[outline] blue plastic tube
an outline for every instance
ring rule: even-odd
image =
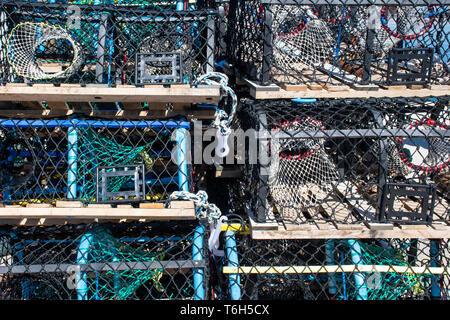
[[[77,198],[77,176],[78,140],[78,136],[77,129],[72,127],[68,129],[68,178],[67,176],[68,193],[67,198],[72,200]]]
[[[233,267],[238,267],[239,265],[235,235],[234,231],[228,230],[225,234],[226,239],[225,243],[226,247],[226,253],[228,260],[228,266]],[[230,288],[231,300],[241,300],[240,274],[229,274],[229,284]]]
[[[80,120],[76,119],[72,120],[33,120],[5,119],[0,119],[0,127],[9,128],[17,128],[15,127],[24,128],[53,128],[57,127],[68,128],[74,127],[95,128],[110,128],[114,129],[127,128],[149,128],[162,129],[160,128],[173,129],[181,128],[190,129],[190,123],[186,121],[122,121],[100,120]]]
[[[88,258],[90,247],[93,242],[93,235],[89,233],[82,236],[78,249],[77,256],[77,264],[84,264],[88,262]],[[76,284],[77,294],[78,300],[88,300],[88,293],[87,274],[84,272],[76,272]]]
[[[200,261],[204,260],[204,244],[205,226],[201,225],[196,228],[194,235],[194,240],[192,249],[193,261]],[[204,268],[203,267],[199,268],[193,268],[193,276],[194,296],[194,300],[205,300],[204,275]]]
[[[187,145],[188,130],[181,128],[176,130],[177,154],[178,175],[178,179],[179,191],[189,191],[188,179],[187,154],[188,150]]]
[[[355,285],[358,292],[356,299],[359,300],[367,300],[368,298],[367,286],[366,285],[365,276],[361,273],[355,273],[354,276]],[[361,257],[362,253],[361,248],[359,242],[356,241],[352,239],[348,239],[348,244],[350,247],[351,257],[354,264],[357,265],[361,263],[362,261]]]

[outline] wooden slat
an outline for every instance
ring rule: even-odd
[[[324,239],[372,239],[376,238],[397,239],[402,239],[406,238],[413,239],[446,239],[450,238],[450,226],[445,228],[441,224],[438,229],[431,226],[414,226],[414,228],[400,228],[395,226],[391,229],[371,229],[363,225],[355,226],[351,229],[341,229],[338,224],[338,228],[334,230],[330,229],[321,229],[295,230],[270,230],[252,229],[251,235],[254,240],[301,240]]]
[[[357,214],[370,219],[374,218],[376,214],[375,210],[360,193],[357,187],[352,183],[352,182],[348,181],[344,183],[340,183],[336,186],[336,190],[337,195],[351,207]]]
[[[86,102],[90,101],[97,102],[143,102],[147,101],[156,102],[189,103],[209,103],[218,102],[220,98],[220,88],[159,88],[123,88],[87,87],[68,87],[64,86],[56,87],[38,86],[34,85],[29,87],[13,86],[0,86],[0,101],[37,101],[58,102],[62,101],[81,102]]]
[[[47,102],[48,105],[51,110],[56,111],[56,110],[61,111],[65,111],[69,110],[69,108],[66,103],[67,102]]]
[[[82,202],[78,201],[65,201],[57,200],[55,204],[56,208],[83,208],[84,206],[84,204]]]
[[[98,218],[103,219],[139,219],[158,220],[162,219],[167,220],[194,220],[196,216],[194,209],[177,209],[173,208],[167,209],[145,209],[123,208],[65,208],[27,208],[19,207],[17,208],[5,207],[0,209],[0,219],[49,219],[63,219],[67,220],[76,219],[94,219]]]
[[[194,202],[192,201],[171,201],[169,205],[170,208],[175,209],[194,209],[195,207]]]
[[[144,209],[164,209],[165,207],[164,203],[140,203],[139,208]]]
[[[278,91],[265,91],[260,88],[259,90],[254,90],[254,88],[250,87],[250,95],[255,99],[282,99],[305,98],[334,98],[338,99],[349,98],[380,98],[384,97],[391,98],[400,98],[438,96],[442,96],[450,94],[450,86],[442,85],[440,90],[423,89],[417,90],[408,89],[402,90],[369,90],[356,90],[351,88],[346,91],[335,92],[326,90],[311,90],[311,89],[304,91],[288,91],[281,89]]]

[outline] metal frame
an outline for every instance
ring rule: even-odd
[[[387,206],[387,211],[385,206],[381,208],[382,220],[388,222],[396,222],[418,224],[426,223],[427,224],[432,223],[433,219],[433,213],[435,204],[436,192],[436,185],[432,184],[428,185],[424,184],[411,184],[387,183],[383,193],[384,201]],[[422,199],[421,204],[421,212],[408,212],[400,210],[396,210],[394,207],[394,202],[397,197],[413,197]]]
[[[389,52],[388,61],[387,78],[386,82],[390,85],[421,85],[429,83],[431,79],[432,61],[434,52],[433,48],[394,48]],[[404,69],[402,70],[406,72],[399,72],[400,67],[399,63],[402,61],[411,60],[412,59],[417,59],[421,61],[421,67],[418,73],[412,70]]]
[[[177,52],[164,52],[159,53],[136,53],[136,85],[155,84],[176,84],[183,83],[183,69],[182,71],[183,59],[181,53]],[[170,74],[152,74],[148,73],[146,66],[150,63],[171,63],[172,73]],[[161,69],[156,67],[158,71]]]
[[[143,163],[139,165],[127,165],[117,166],[97,167],[96,178],[96,197],[97,203],[115,203],[134,202],[145,201],[145,167]],[[134,176],[134,191],[126,191],[108,192],[108,178],[115,177],[113,178],[122,177],[131,177]],[[123,200],[107,200],[107,198],[115,198],[117,197],[123,197]],[[107,172],[108,169],[112,169],[112,171]],[[130,197],[135,197],[135,199],[130,199]]]

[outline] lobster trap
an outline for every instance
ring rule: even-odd
[[[27,300],[35,299],[46,300],[161,300],[201,300],[207,298],[208,273],[204,229],[201,225],[177,223],[127,223],[125,224],[102,224],[37,228],[16,227],[12,228],[3,228],[0,240],[1,252],[1,266],[0,295],[2,299]]]
[[[258,101],[243,98],[239,126],[244,130],[254,130],[259,138],[257,143],[247,143],[244,185],[248,185],[244,192],[249,200],[247,211],[259,222],[281,221],[293,224],[306,224],[310,222],[324,221],[345,224],[356,224],[362,222],[393,222],[403,224],[428,224],[434,221],[449,221],[448,167],[450,159],[449,120],[449,99],[445,97],[398,99],[381,98],[377,99],[292,100]]]
[[[0,119],[1,188],[1,198],[4,204],[25,205],[32,203],[45,203],[52,204],[57,200],[78,200],[86,204],[99,202],[104,203],[159,201],[165,201],[173,191],[189,191],[191,187],[191,169],[188,163],[188,132],[190,123],[181,121],[118,121],[112,120],[74,119],[30,120]]]
[[[410,59],[400,59],[398,66],[399,72],[410,75],[410,81],[402,81],[401,84],[447,84],[449,77],[449,43],[448,2],[439,0],[430,2],[382,1],[346,0],[342,1],[324,0],[296,0],[292,1],[276,0],[236,1],[230,5],[228,41],[230,45],[227,56],[235,64],[237,76],[266,85],[270,84],[323,86],[336,85],[349,85],[355,87],[372,84],[384,86],[392,84],[388,69],[390,53],[400,48],[413,50],[432,51],[429,61],[429,74],[420,81],[411,81],[415,74],[420,74],[423,66],[422,60],[417,57]]]
[[[96,1],[49,1],[2,1],[0,8],[0,64],[1,82],[42,82],[59,83],[123,85],[162,84],[192,84],[197,76],[214,70],[215,31],[217,20],[217,13],[214,3],[209,1]],[[178,58],[175,65],[168,61],[161,61],[157,64],[141,64],[142,55],[158,56],[164,53]],[[153,76],[140,82],[140,71]],[[167,76],[174,73],[178,74],[176,78]]]
[[[259,241],[237,235],[236,249],[228,252],[223,268],[228,288],[228,297],[237,300],[399,300],[437,300],[448,299],[450,281],[447,268],[450,256],[448,240],[406,239],[373,239],[321,240],[303,241],[297,240]],[[232,232],[227,237],[236,237]]]

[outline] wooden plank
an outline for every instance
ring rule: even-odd
[[[309,186],[308,185],[310,196],[314,195],[316,198],[321,199],[317,202],[319,203],[318,211],[327,218],[340,223],[345,223],[354,221],[353,216],[351,210],[347,206],[343,204],[341,200],[339,199],[331,192],[328,194],[321,189],[316,186],[313,185]],[[332,186],[327,186],[331,191]]]
[[[351,98],[380,98],[384,97],[389,98],[401,98],[437,96],[442,96],[450,94],[450,86],[442,86],[441,90],[432,90],[428,89],[414,90],[409,89],[401,90],[379,90],[375,91],[371,90],[356,90],[351,88],[347,91],[335,92],[324,90],[316,91],[318,90],[294,91],[288,91],[281,89],[278,91],[250,91],[251,96],[255,99],[283,99],[306,98],[334,98],[338,99]]]
[[[44,208],[25,208],[21,207],[17,208],[6,207],[4,208],[0,208],[0,219],[58,219],[72,220],[73,219],[121,219],[126,218],[127,220],[132,219],[139,219],[158,220],[162,219],[167,220],[196,220],[196,214],[194,209],[175,208],[163,209],[146,209],[124,208]]]
[[[434,228],[430,226],[423,226],[420,228],[416,228],[412,229],[408,228],[402,228],[395,227],[392,229],[371,229],[366,227],[362,227],[359,229],[349,229],[323,230],[319,229],[313,230],[265,230],[251,229],[252,238],[256,240],[301,240],[324,239],[372,239],[376,238],[397,239],[446,239],[450,238],[450,226],[444,229],[441,225],[439,228]]]
[[[69,110],[69,108],[66,103],[67,102],[47,102],[48,105],[51,110],[65,111]]]
[[[280,84],[279,86],[283,89],[287,91],[306,91],[308,88],[309,87],[305,84],[290,85],[288,84]]]
[[[142,102],[149,101],[153,102],[192,103],[215,103],[219,102],[220,96],[220,88],[199,88],[127,88],[89,87],[91,86],[83,87],[38,87],[34,85],[30,87],[20,87],[0,86],[0,101],[37,101],[58,102],[62,101],[79,102],[86,102],[90,101],[101,102]]]
[[[26,208],[48,208],[52,207],[51,204],[39,203],[28,203],[26,206]]]
[[[390,223],[367,223],[369,229],[374,230],[392,230],[394,229],[394,225]]]
[[[262,85],[259,84],[253,81],[246,79],[244,79],[245,83],[249,86],[251,90],[256,91],[265,91],[263,92],[272,91],[280,91],[280,87],[275,84],[271,84],[266,86]]]
[[[165,207],[164,203],[140,203],[139,208],[146,209],[164,209]]]
[[[373,220],[376,215],[376,211],[374,207],[370,205],[364,197],[360,193],[357,187],[350,181],[340,182],[342,183],[337,184],[335,191],[339,198],[346,202],[353,210],[356,215],[369,220]]]
[[[194,201],[172,201],[169,203],[169,207],[173,209],[194,209],[195,207]]]
[[[87,207],[90,208],[112,208],[112,205],[110,204],[88,204]]]
[[[350,86],[356,90],[365,90],[370,91],[377,90],[380,88],[376,85],[370,84],[362,85],[358,83],[362,80],[357,76],[344,69],[344,74],[340,74],[334,70],[339,69],[327,63],[319,68],[324,74],[329,75],[334,79],[338,80],[343,84],[341,87],[346,89],[340,91],[348,91],[349,87]],[[333,92],[339,91],[339,86],[332,86],[335,88],[331,88],[327,86],[328,91],[335,91]]]
[[[80,201],[65,201],[57,200],[56,203],[56,208],[83,208],[84,206],[84,204]]]

